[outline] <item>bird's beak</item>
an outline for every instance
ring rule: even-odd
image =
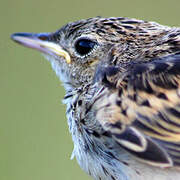
[[[64,57],[66,61],[68,64],[71,63],[71,59],[67,51],[63,50],[62,47],[54,42],[49,41],[49,36],[52,34],[48,33],[41,33],[37,34],[31,33],[15,33],[11,35],[11,37],[14,41],[23,45],[30,48],[37,49],[37,50],[46,54]]]

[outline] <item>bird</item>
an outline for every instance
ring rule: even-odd
[[[68,23],[56,31],[49,33],[15,33],[10,36],[14,41],[24,46],[38,50],[47,58],[55,72],[61,81],[66,91],[63,102],[67,107],[66,114],[70,133],[71,133],[74,146],[72,154],[72,158],[76,158],[81,168],[95,180],[175,180],[180,179],[180,28],[161,25],[159,23],[131,18],[123,17],[98,17],[100,16]]]

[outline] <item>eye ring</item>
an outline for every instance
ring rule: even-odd
[[[78,54],[79,55],[82,57],[89,55],[93,50],[97,44],[98,43],[90,39],[86,38],[81,38],[76,41],[74,46],[76,51]]]

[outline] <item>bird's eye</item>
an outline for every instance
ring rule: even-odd
[[[91,40],[87,39],[83,38],[85,39],[79,39],[75,44],[75,48],[77,53],[82,56],[89,54],[96,44],[97,43]]]

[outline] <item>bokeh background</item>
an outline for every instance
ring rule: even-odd
[[[71,153],[73,149],[72,141],[68,131],[65,115],[65,106],[61,103],[64,93],[63,87],[48,63],[39,53],[33,50],[21,47],[10,40],[10,34],[14,32],[45,32],[54,31],[70,21],[74,21],[79,19],[97,16],[125,16],[154,21],[167,25],[176,26],[180,26],[180,0],[134,0],[130,1],[114,0],[58,0],[1,0],[0,11],[0,180],[61,180],[59,179],[68,180],[74,179],[83,180],[91,179],[80,169],[75,160],[70,160]]]

